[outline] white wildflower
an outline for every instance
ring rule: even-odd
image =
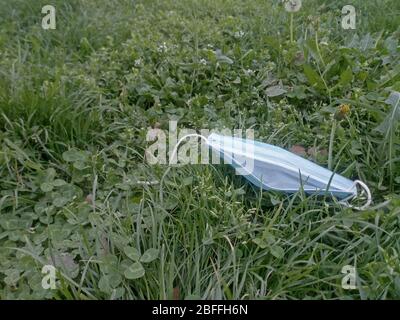
[[[158,52],[166,52],[168,48],[167,47],[166,42],[162,42],[164,43],[158,46]]]
[[[242,38],[245,34],[245,32],[244,32],[240,30],[240,31],[235,32],[234,36],[236,37],[234,38]]]
[[[302,5],[302,1],[300,0],[287,0],[285,3],[285,7],[286,11],[291,13],[296,12],[297,12],[301,9]]]

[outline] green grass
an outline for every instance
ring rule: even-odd
[[[46,31],[41,28],[41,8],[50,1],[0,1],[0,299],[186,299],[400,299],[400,147],[397,106],[385,102],[392,91],[400,91],[399,36],[398,22],[400,4],[397,0],[304,1],[302,10],[294,15],[294,42],[290,43],[290,17],[279,1],[200,0],[162,1],[51,0],[57,10],[57,30]],[[255,129],[255,139],[290,149],[294,146],[319,149],[306,155],[324,167],[330,166],[344,176],[365,181],[373,193],[374,203],[371,209],[359,212],[343,207],[334,200],[307,196],[300,191],[292,196],[257,190],[224,165],[200,165],[171,168],[162,187],[139,184],[140,180],[160,180],[167,167],[148,165],[143,159],[148,128],[156,126],[167,130],[169,120],[178,120],[180,128],[207,129]],[[340,29],[341,6],[352,3],[357,9],[357,30]],[[43,290],[41,267],[49,263],[57,266],[57,290]],[[341,269],[347,265],[355,266],[358,274],[356,290],[343,290]],[[276,97],[269,96],[267,88],[278,84],[287,92]],[[350,113],[340,112],[342,104],[350,105]]]

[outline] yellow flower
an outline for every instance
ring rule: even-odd
[[[336,111],[335,118],[338,120],[342,120],[347,115],[350,113],[351,106],[348,104],[341,104],[338,108],[337,113]]]
[[[344,114],[345,115],[349,113],[350,111],[350,105],[348,104],[341,104],[339,107],[340,113]]]

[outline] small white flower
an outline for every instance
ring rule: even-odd
[[[134,62],[135,67],[139,67],[142,63],[142,61],[139,57],[139,59],[136,59]]]
[[[250,76],[254,75],[255,71],[254,73],[254,70],[248,69],[244,71],[244,72],[246,76]]]
[[[241,38],[246,34],[244,32],[240,30],[240,31],[235,32],[234,36],[236,37],[234,38]]]
[[[286,11],[291,13],[296,12],[297,12],[301,9],[302,3],[302,1],[300,0],[287,0],[285,3],[285,7]]]
[[[207,61],[205,59],[201,59],[200,62],[200,64],[205,65],[207,65]]]
[[[164,43],[158,46],[158,52],[166,52],[168,48],[167,47],[166,42],[162,42]]]

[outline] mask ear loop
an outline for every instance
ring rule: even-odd
[[[365,183],[360,180],[355,180],[352,187],[348,190],[350,191],[355,186],[360,185],[363,191],[362,190],[361,194],[365,191],[367,197],[367,201],[366,202],[363,206],[359,207],[354,206],[349,204],[348,201],[349,200],[355,197],[357,197],[357,195],[343,200],[338,203],[340,203],[349,208],[351,208],[360,211],[366,210],[370,205],[372,201],[372,196],[369,188]]]
[[[195,134],[188,134],[182,137],[176,144],[171,154],[171,156],[169,159],[169,164],[171,165],[172,160],[175,158],[177,152],[180,145],[186,138],[193,137],[197,137],[203,139],[208,145],[209,143],[209,142],[208,138],[202,135],[193,133]],[[169,166],[164,173],[160,181],[160,191],[159,195],[160,197],[160,201],[163,202],[163,183],[166,176],[169,172],[171,168],[171,166]]]

